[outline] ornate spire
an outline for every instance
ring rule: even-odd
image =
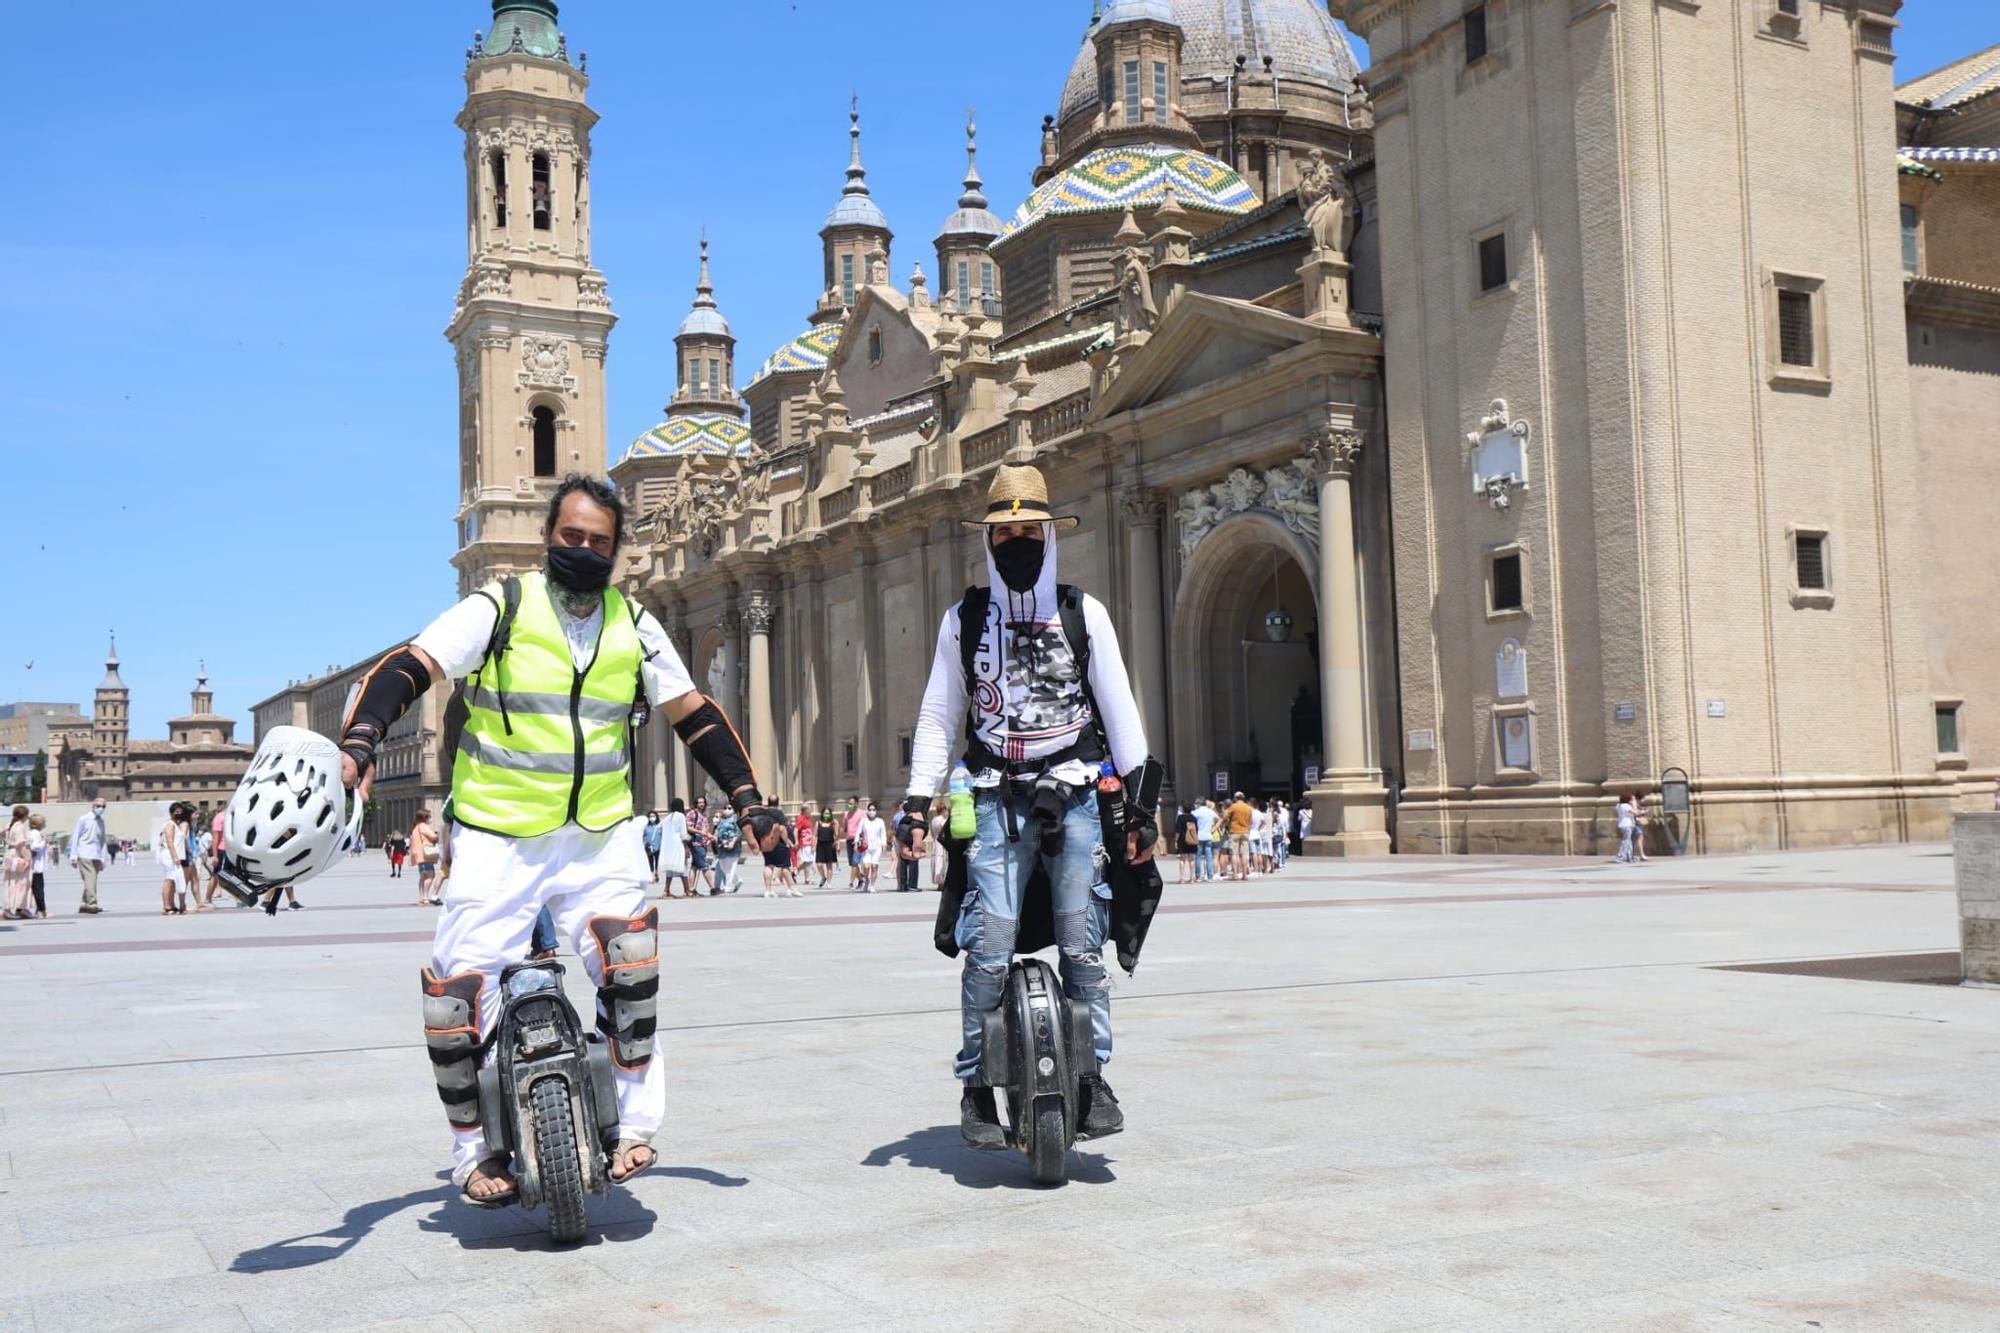
[[[968,107],[966,129],[968,166],[964,183],[964,191],[959,200],[959,207],[970,209],[984,209],[988,207],[988,201],[982,191],[983,183],[976,166],[976,122],[973,108]]]
[[[125,686],[118,673],[119,661],[115,643],[115,631],[111,633],[110,645],[106,662],[106,673],[98,688],[100,690],[123,690]]]
[[[110,644],[106,663],[107,667],[115,669],[119,664],[119,659],[116,651],[115,630],[110,633]]]
[[[699,268],[695,299],[692,306],[697,309],[715,309],[716,305],[713,294],[713,285],[709,274],[708,244],[704,226],[699,243]]]
[[[846,173],[846,183],[843,189],[843,196],[869,196],[869,191],[865,178],[865,170],[861,156],[858,102],[858,93],[851,98],[850,121],[850,132],[851,145],[850,160]]]

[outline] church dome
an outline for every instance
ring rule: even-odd
[[[729,323],[717,308],[699,306],[692,309],[679,326],[677,336],[706,335],[721,337],[732,337]]]
[[[493,0],[493,26],[482,46],[482,54],[492,56],[505,54],[511,49],[514,35],[518,29],[525,53],[544,58],[559,58],[562,51],[561,36],[557,29],[557,6],[554,0]]]
[[[1050,216],[1089,213],[1118,213],[1127,208],[1151,208],[1161,204],[1170,185],[1182,206],[1194,211],[1228,215],[1248,213],[1261,204],[1256,194],[1238,173],[1222,162],[1197,151],[1160,145],[1127,145],[1097,149],[1045,182],[1020,206],[1009,229],[1015,233]]]
[[[1274,71],[1284,82],[1301,81],[1339,91],[1352,90],[1360,72],[1351,48],[1322,3],[1315,0],[1154,0],[1148,8],[1168,7],[1184,35],[1181,68],[1182,83],[1223,84],[1234,70],[1237,55],[1246,56],[1245,69],[1261,77],[1264,57],[1271,57]],[[1066,123],[1072,113],[1097,103],[1097,62],[1095,45],[1087,32],[1065,84],[1057,114],[1058,123]]]
[[[806,371],[817,372],[824,369],[832,356],[839,349],[844,327],[838,323],[828,323],[811,329],[784,345],[764,362],[753,379],[753,383],[770,375]]]
[[[748,457],[752,448],[752,432],[739,418],[718,414],[691,414],[671,417],[640,436],[628,449],[623,461],[645,458],[701,456],[720,457]]]

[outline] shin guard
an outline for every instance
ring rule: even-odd
[[[428,967],[421,970],[425,1038],[438,1090],[449,1120],[455,1130],[478,1129],[481,1122],[478,1094],[478,1070],[482,1046],[478,1005],[484,979],[479,972],[466,972],[438,979]]]
[[[602,961],[602,983],[598,990],[599,1006],[598,1027],[611,1041],[614,1065],[623,1070],[643,1070],[651,1060],[656,1025],[659,967],[657,936],[658,912],[656,906],[635,917],[596,916],[587,925],[599,948]]]

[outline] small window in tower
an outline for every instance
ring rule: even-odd
[[[1485,293],[1505,286],[1509,279],[1506,238],[1504,230],[1481,238],[1477,241],[1477,255],[1479,275],[1479,290]]]
[[[504,228],[507,224],[507,179],[505,155],[503,151],[495,151],[491,157],[491,171],[495,205],[495,227]]]
[[[1919,211],[1916,205],[1903,202],[1900,206],[1901,245],[1902,266],[1905,276],[1912,277],[1918,276],[1920,271],[1919,232]]]
[[[969,278],[970,265],[968,261],[960,260],[957,264],[957,282],[956,289],[960,304],[964,306],[970,302],[972,295]]]
[[[707,361],[709,395],[714,398],[720,395],[720,389],[719,360],[711,358]]]
[[[1488,40],[1487,7],[1482,3],[1464,12],[1462,21],[1465,49],[1465,64],[1470,65],[1485,57],[1489,50]]]
[[[1495,552],[1491,557],[1489,567],[1489,615],[1525,610],[1522,558],[1518,549]]]
[[[842,305],[851,307],[854,302],[854,256],[850,253],[841,255],[841,281]]]
[[[1140,67],[1138,61],[1125,61],[1123,68],[1124,100],[1124,121],[1129,124],[1140,122],[1142,114],[1140,88]]]
[[[532,159],[532,187],[533,227],[538,230],[549,230],[551,226],[552,191],[549,159],[546,153],[537,152]]]
[[[1107,64],[1101,69],[1100,88],[1100,104],[1107,114],[1114,101],[1114,74],[1111,65]]]
[[[552,477],[556,475],[556,422],[554,410],[546,406],[539,406],[532,411],[532,436],[533,470],[536,477]]]
[[[1812,292],[1781,288],[1777,293],[1780,361],[1785,365],[1809,367],[1815,365]]]
[[[1827,561],[1827,533],[1801,530],[1794,533],[1796,586],[1801,591],[1823,591],[1829,588]]]
[[[1168,64],[1163,61],[1154,61],[1153,66],[1153,95],[1155,104],[1154,117],[1156,121],[1163,122],[1167,120],[1169,99],[1168,90]]]
[[[990,297],[994,292],[994,265],[989,261],[982,261],[981,267],[982,271],[982,290],[983,294]]]
[[[879,327],[873,327],[869,330],[868,341],[868,359],[870,365],[879,365],[883,358],[883,342]]]
[[[1934,706],[1937,751],[1941,755],[1954,756],[1962,753],[1959,719],[1961,701],[1938,701]]]

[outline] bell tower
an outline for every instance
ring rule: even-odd
[[[129,690],[120,675],[114,635],[107,655],[105,675],[95,693],[90,745],[92,753],[83,777],[86,799],[101,795],[109,799],[124,799],[127,773],[129,736]]]
[[[460,496],[456,566],[461,595],[501,575],[539,567],[546,494],[571,470],[601,474],[606,464],[604,364],[613,316],[605,276],[591,265],[589,135],[598,117],[586,103],[585,57],[572,60],[553,0],[493,0],[493,26],[467,50],[467,99],[455,122],[465,134],[468,266],[446,334],[455,347],[459,387]]]

